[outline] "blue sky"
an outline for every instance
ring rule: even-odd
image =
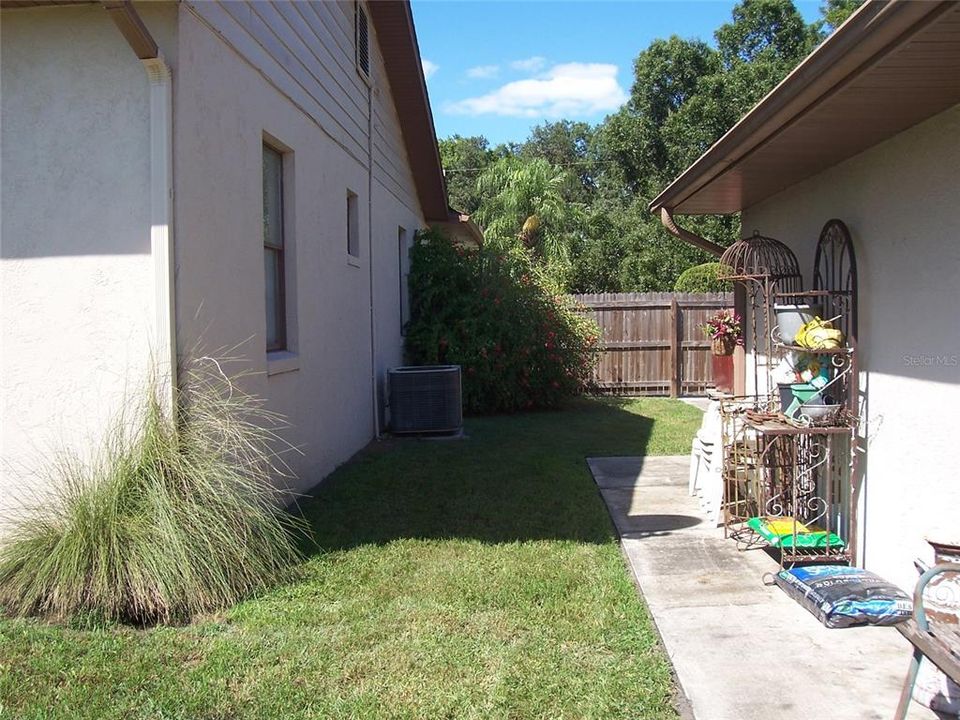
[[[595,2],[543,1],[490,2],[442,0],[413,0],[412,6],[438,136],[483,134],[493,143],[524,140],[533,125],[562,118],[597,123],[621,105],[632,85],[632,59],[654,39],[674,34],[713,43],[712,31],[731,18],[732,0],[599,1]],[[819,18],[819,0],[794,0],[807,22]]]

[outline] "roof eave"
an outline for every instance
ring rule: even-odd
[[[925,24],[934,16],[950,7],[950,2],[910,2],[906,0],[868,0],[851,17],[823,42],[769,93],[680,175],[671,182],[647,207],[653,213],[664,207],[677,210],[689,198],[761,145],[781,128],[807,112],[889,51],[891,46],[918,24]],[[717,214],[730,214],[744,208],[720,210]]]
[[[401,123],[402,134],[422,211],[427,221],[445,221],[448,215],[447,196],[433,119],[409,0],[399,2],[370,2],[368,6],[379,45],[384,57],[387,78]]]

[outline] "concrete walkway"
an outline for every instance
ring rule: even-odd
[[[886,720],[894,714],[911,649],[894,628],[825,629],[815,618],[776,587],[763,585],[762,575],[778,571],[778,563],[762,550],[738,551],[734,541],[724,539],[722,529],[712,528],[702,518],[696,499],[687,494],[688,457],[594,458],[587,461],[620,535],[627,559],[652,615],[690,706],[687,712],[698,720],[818,720]],[[936,717],[914,702],[910,720]]]

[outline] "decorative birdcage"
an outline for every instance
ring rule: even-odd
[[[796,255],[783,243],[773,238],[762,236],[757,231],[752,236],[741,239],[730,246],[721,257],[718,278],[737,282],[760,281],[775,284],[778,291],[799,291],[802,284],[802,277]]]
[[[772,409],[778,402],[773,393],[774,387],[771,376],[774,357],[774,343],[771,333],[774,323],[773,306],[775,297],[781,293],[796,293],[802,291],[803,281],[798,260],[792,250],[779,240],[761,235],[755,231],[753,235],[737,241],[728,248],[721,257],[718,278],[742,284],[745,291],[747,326],[745,330],[755,349],[757,362],[752,363],[753,377],[753,392],[758,393],[758,409]]]

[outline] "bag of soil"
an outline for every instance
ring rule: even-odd
[[[898,587],[863,569],[836,565],[814,565],[779,571],[774,579],[777,585],[815,616],[828,628],[840,628],[858,625],[892,625],[906,620],[912,615],[912,602],[910,597]]]

